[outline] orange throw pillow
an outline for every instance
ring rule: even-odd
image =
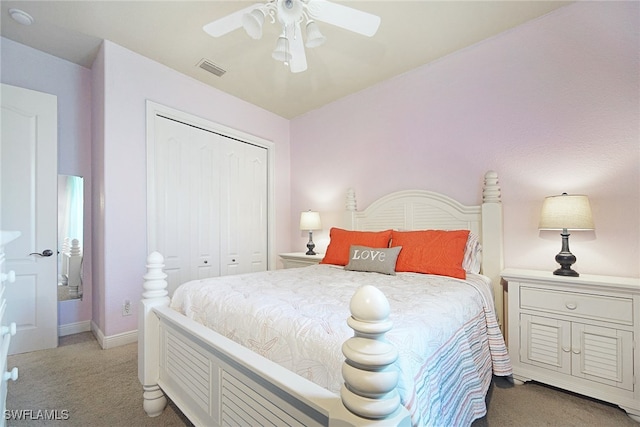
[[[372,248],[388,248],[391,235],[391,230],[387,230],[378,232],[356,231],[346,230],[333,227],[330,231],[330,241],[325,256],[321,262],[323,264],[346,265],[349,261],[349,253],[351,245],[366,246]]]
[[[441,275],[464,279],[466,278],[466,273],[462,266],[465,248],[469,234],[469,230],[455,230],[451,231],[439,230],[423,230],[419,231],[393,231],[391,247],[402,246],[396,265],[396,272],[412,272]]]

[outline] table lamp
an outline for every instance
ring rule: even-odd
[[[570,268],[576,261],[576,257],[569,251],[569,235],[568,230],[593,230],[594,226],[590,204],[587,196],[583,195],[570,195],[564,193],[561,195],[546,197],[543,203],[541,213],[539,224],[539,230],[562,230],[561,234],[562,238],[562,247],[560,252],[556,255],[555,260],[559,263],[561,267],[553,272],[554,275],[579,277],[579,273]]]
[[[319,213],[309,210],[301,213],[300,222],[300,230],[307,231],[309,232],[309,241],[307,244],[308,252],[307,250],[306,255],[317,255],[314,251],[315,245],[312,240],[312,234],[313,230],[320,230],[322,226]]]

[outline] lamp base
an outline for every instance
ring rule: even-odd
[[[574,270],[569,267],[571,266],[561,266],[563,267],[557,269],[552,273],[555,275],[564,276],[579,277],[579,273]]]
[[[569,248],[568,239],[569,235],[564,229],[562,234],[561,232],[562,240],[562,245],[561,252],[556,255],[555,260],[561,267],[553,272],[554,275],[565,276],[578,277],[579,273],[570,268],[577,260],[575,256],[570,252]]]
[[[316,254],[313,249],[315,248],[315,244],[312,243],[314,242],[309,242],[311,243],[307,244],[308,252],[307,250],[306,255],[316,255]]]
[[[312,240],[312,231],[309,231],[309,241],[306,246],[307,246],[308,250],[306,253],[306,255],[316,255],[316,254],[313,249],[315,248],[315,245],[313,241]]]

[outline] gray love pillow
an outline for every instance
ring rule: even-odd
[[[396,263],[399,253],[402,248],[401,246],[390,248],[372,248],[364,246],[360,246],[352,245],[350,248],[349,261],[344,270],[371,272],[375,272],[390,275],[395,275],[395,269]]]

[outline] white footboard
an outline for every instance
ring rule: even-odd
[[[224,425],[321,425],[325,426],[410,425],[410,416],[401,404],[396,388],[398,375],[393,364],[397,357],[397,350],[384,340],[384,335],[391,327],[388,302],[379,290],[371,286],[361,287],[353,297],[350,306],[352,315],[347,321],[356,333],[342,346],[346,359],[343,366],[344,386],[339,396],[325,389],[170,309],[161,254],[155,252],[148,256],[143,296],[139,313],[139,379],[143,386],[144,408],[150,417],[160,415],[166,404],[165,393],[195,425],[217,426]]]

